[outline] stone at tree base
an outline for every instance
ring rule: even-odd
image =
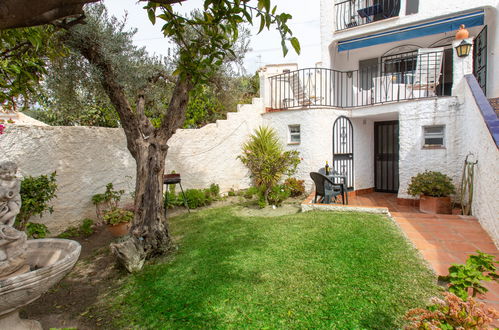
[[[114,243],[109,246],[113,254],[117,257],[119,261],[130,273],[137,272],[141,270],[145,262],[146,254],[142,246],[143,245],[138,244],[137,239],[131,237],[120,243]]]
[[[43,330],[41,323],[35,320],[24,320],[19,317],[19,313],[16,309],[16,311],[10,313],[0,318],[0,329],[17,330]]]

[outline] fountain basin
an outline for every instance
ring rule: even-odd
[[[0,280],[0,325],[3,317],[7,318],[9,313],[15,312],[20,308],[39,298],[44,293],[57,283],[70,271],[77,261],[81,251],[81,246],[78,242],[70,240],[49,238],[47,239],[27,240],[27,262],[31,270],[26,273]]]

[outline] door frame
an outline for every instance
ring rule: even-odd
[[[383,189],[378,189],[377,186],[378,179],[377,168],[377,163],[376,165],[377,160],[378,140],[378,133],[377,127],[385,124],[397,124],[399,136],[397,140],[398,140],[396,153],[396,161],[399,162],[400,144],[400,130],[399,120],[392,120],[388,121],[374,121],[374,132],[373,136],[374,140],[373,148],[373,152],[374,160],[373,158],[374,181],[374,191],[378,192],[382,192],[397,193],[400,186],[399,176],[400,172],[400,163],[397,167],[397,172],[393,169],[392,171],[394,176],[393,178],[394,180],[396,175],[398,183],[397,190]]]
[[[347,157],[346,160],[351,162],[350,170],[350,174],[347,178],[347,186],[348,190],[353,190],[355,185],[354,166],[354,132],[353,125],[351,121],[348,117],[342,115],[336,118],[333,124],[332,129],[332,163],[333,169],[335,162],[335,146],[338,146],[339,141],[337,141],[339,135],[335,134],[335,128],[337,124],[339,125],[341,120],[346,120],[350,133],[349,141],[350,148],[346,147],[352,152],[342,153],[336,153],[336,155],[344,155]],[[335,179],[335,183],[339,183],[341,182]]]

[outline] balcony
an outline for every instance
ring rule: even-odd
[[[336,20],[335,18],[336,26],[336,31],[338,31],[378,21],[398,16],[400,9],[400,0],[336,0],[335,6]]]
[[[446,63],[445,51],[441,48],[430,48],[406,53],[383,57],[374,65],[351,71],[342,71],[320,68],[314,68],[295,70],[272,76],[268,78],[268,89],[269,95],[267,107],[271,110],[282,110],[298,108],[318,108],[322,107],[343,108],[361,107],[384,103],[451,95],[452,81],[452,63]]]

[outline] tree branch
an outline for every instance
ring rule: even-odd
[[[79,16],[83,14],[83,5],[90,3],[97,2],[100,0],[41,0],[37,1],[29,0],[2,0],[0,3],[0,29],[27,27],[52,23],[56,20],[72,16]]]
[[[106,93],[119,115],[122,127],[125,131],[127,140],[127,146],[132,155],[137,159],[138,151],[138,142],[144,138],[140,123],[144,124],[133,111],[126,97],[123,87],[116,79],[116,73],[111,62],[106,57],[103,53],[99,42],[88,36],[84,36],[84,41],[74,45],[90,63],[100,70],[102,76],[101,83]],[[76,33],[70,29],[68,33]],[[147,125],[145,130],[148,131]],[[148,122],[149,125],[153,126]]]

